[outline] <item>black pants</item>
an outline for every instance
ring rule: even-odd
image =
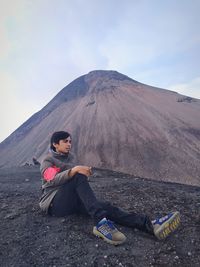
[[[67,183],[63,184],[53,199],[49,209],[49,214],[53,216],[60,217],[69,215],[77,213],[78,214],[87,214],[91,216],[95,220],[95,224],[105,217],[111,220],[116,223],[126,226],[139,229],[146,232],[152,233],[152,225],[150,220],[147,216],[139,214],[133,213],[129,213],[119,208],[113,206],[108,202],[102,202],[97,200],[92,189],[89,184],[86,176],[81,174],[76,174]]]

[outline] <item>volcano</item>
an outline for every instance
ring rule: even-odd
[[[80,164],[84,164],[95,167],[128,173],[132,175],[159,180],[200,186],[200,100],[181,95],[175,92],[143,84],[115,71],[95,70],[78,78],[64,88],[43,108],[31,117],[14,132],[0,144],[0,167],[20,166],[33,163],[33,157],[40,162],[49,149],[49,139],[54,131],[65,130],[72,134],[73,145],[72,149]]]

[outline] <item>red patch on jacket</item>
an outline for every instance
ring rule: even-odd
[[[55,175],[60,172],[60,168],[59,168],[55,166],[51,167],[50,167],[45,170],[43,174],[43,176],[46,181],[50,181],[54,179]]]

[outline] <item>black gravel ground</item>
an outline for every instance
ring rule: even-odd
[[[107,170],[96,170],[91,178],[91,185],[98,198],[109,201],[113,204],[130,211],[135,211],[148,214],[152,219],[160,215],[164,215],[170,211],[179,210],[181,214],[181,225],[175,233],[163,241],[159,241],[152,237],[139,231],[120,226],[117,227],[128,237],[126,243],[115,247],[95,237],[92,233],[93,222],[91,218],[75,215],[65,218],[54,218],[43,215],[38,206],[41,185],[39,168],[34,165],[9,169],[0,169],[0,267],[20,267],[39,266],[43,267],[82,266],[139,266],[143,267],[150,266],[200,266],[200,188],[192,186],[170,183],[157,182]]]

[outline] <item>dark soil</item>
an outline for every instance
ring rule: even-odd
[[[163,241],[159,241],[145,233],[121,226],[117,226],[127,237],[126,243],[115,247],[95,237],[92,233],[93,222],[91,218],[75,215],[65,218],[55,218],[43,215],[38,206],[41,182],[40,178],[39,167],[28,167],[1,169],[0,178],[0,248],[0,267],[17,267],[40,266],[44,267],[79,266],[143,266],[199,266],[200,260],[200,188],[178,184],[158,182],[139,178],[128,175],[107,170],[96,170],[91,180],[91,185],[99,199],[106,200],[129,211],[135,211],[149,215],[153,219],[160,215],[164,215],[170,211],[179,210],[181,214],[181,225],[174,234]]]

